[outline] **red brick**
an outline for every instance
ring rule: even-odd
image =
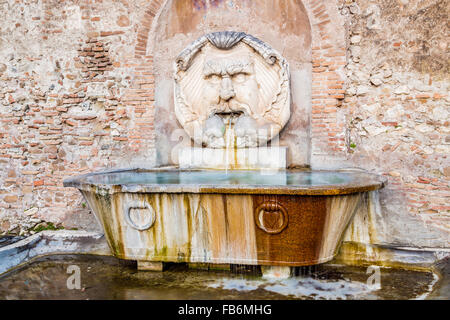
[[[35,180],[33,184],[35,187],[44,185],[44,180],[37,180],[36,181]]]

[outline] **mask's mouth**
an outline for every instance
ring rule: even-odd
[[[223,121],[225,125],[229,124],[231,120],[231,124],[234,124],[240,116],[244,115],[244,111],[232,111],[230,112],[216,112],[215,115],[219,116]]]

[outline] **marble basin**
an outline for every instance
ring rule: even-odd
[[[363,172],[337,171],[280,171],[274,172],[252,171],[184,170],[125,170],[95,173],[74,177],[64,181],[64,186],[78,188],[103,227],[109,245],[115,257],[143,262],[173,262],[283,266],[304,266],[327,262],[337,254],[342,237],[353,216],[363,204],[367,193],[383,187],[385,182],[381,177]]]

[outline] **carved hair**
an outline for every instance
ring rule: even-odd
[[[220,32],[215,32],[204,35],[195,41],[180,53],[176,59],[176,64],[179,70],[185,71],[189,66],[192,59],[199,50],[208,42],[217,48],[223,50],[228,50],[232,48],[241,41],[247,44],[260,54],[266,61],[268,63],[272,65],[278,61],[285,64],[287,70],[287,62],[279,53],[259,39],[243,32],[227,31],[222,31]]]

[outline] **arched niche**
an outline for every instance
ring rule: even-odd
[[[311,83],[311,28],[309,19],[305,8],[300,0],[267,0],[263,1],[241,0],[168,0],[159,11],[151,28],[147,45],[147,53],[153,56],[155,80],[155,121],[157,161],[159,165],[178,164],[175,147],[189,145],[190,139],[184,134],[174,114],[173,91],[173,63],[176,56],[193,41],[207,33],[226,30],[242,31],[258,38],[269,44],[283,55],[288,61],[290,67],[292,100],[290,120],[280,135],[280,144],[288,147],[288,165],[308,165],[310,141]]]

